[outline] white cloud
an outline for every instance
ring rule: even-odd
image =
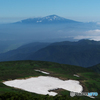
[[[100,25],[100,22],[97,22],[97,25]]]
[[[83,36],[79,35],[81,36],[75,36],[74,39],[89,39],[91,37],[89,36]]]
[[[75,35],[74,39],[88,39],[98,41],[100,41],[100,29],[96,29],[94,30],[90,30],[83,33],[85,34],[76,36]]]
[[[91,30],[84,32],[87,33],[89,35],[100,35],[100,30],[98,29],[94,29],[96,30]]]
[[[91,37],[90,41],[91,40],[100,41],[100,36],[95,36]]]
[[[100,41],[100,36],[83,36],[79,35],[81,36],[75,36],[74,39],[88,39],[98,41]]]

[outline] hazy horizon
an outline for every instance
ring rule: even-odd
[[[16,48],[20,45],[31,42],[50,42],[69,41],[76,41],[82,39],[89,39],[93,40],[100,41],[100,12],[99,14],[100,9],[99,4],[100,4],[100,0],[95,0],[97,1],[91,0],[47,0],[4,0],[0,0],[0,42],[3,47],[1,48],[3,48],[7,47],[6,51],[11,49]],[[50,15],[57,15],[64,18],[74,20],[73,22],[77,21],[82,22],[98,22],[96,23],[71,23],[71,21],[66,23],[66,26],[65,24],[57,23],[56,25],[52,24],[53,25],[49,24],[49,21],[47,21],[47,24],[43,24],[39,25],[40,24],[35,25],[27,24],[18,24],[20,25],[12,24],[4,24],[7,23],[11,23],[19,21],[30,18],[39,17],[45,17]],[[7,46],[9,45],[9,49]],[[36,23],[38,21],[37,19]],[[31,22],[26,22],[29,23]]]
[[[97,1],[91,0],[61,0],[63,1],[59,0],[41,0],[43,1],[39,0],[19,0],[15,1],[11,0],[7,1],[9,0],[0,0],[0,23],[10,23],[19,21],[24,19],[38,17],[44,17],[50,15],[56,14],[57,15],[65,18],[70,19],[77,21],[84,22],[100,22],[100,16],[99,12],[100,10],[99,3],[100,5],[100,0],[95,0]]]

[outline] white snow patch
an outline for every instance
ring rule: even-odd
[[[49,17],[46,17],[47,20]]]
[[[90,96],[87,97],[94,98],[96,97]]]
[[[74,74],[74,76],[79,77],[78,75]]]
[[[38,23],[39,22],[43,22],[41,20],[39,21],[36,22]]]
[[[51,21],[53,20],[51,19],[50,19]]]
[[[51,74],[49,73],[44,71],[38,70],[34,70],[37,71],[38,71],[45,74]]]
[[[71,80],[66,80],[64,81],[57,78],[52,77],[48,76],[40,76],[38,77],[34,77],[27,79],[18,80],[18,79],[10,81],[7,81],[3,82],[5,85],[13,87],[22,89],[30,92],[34,92],[34,93],[46,95],[47,94],[54,96],[58,94],[54,92],[49,92],[49,90],[51,90],[61,88],[69,91],[78,92],[78,93],[82,92],[83,88],[79,83],[79,81]]]

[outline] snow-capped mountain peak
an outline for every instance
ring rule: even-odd
[[[52,24],[65,23],[79,23],[76,21],[70,20],[56,15],[48,15],[50,16],[43,17],[39,18],[41,17],[35,18],[31,18],[23,20],[22,19],[21,23],[27,24],[37,24],[39,23],[44,24],[51,24],[52,22]],[[20,20],[19,22],[16,23],[20,23]]]

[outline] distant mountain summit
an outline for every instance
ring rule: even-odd
[[[20,22],[16,22],[16,23],[29,24],[51,24],[49,23],[53,24],[64,23],[79,23],[79,22],[72,20],[68,19],[55,15],[50,15],[48,16],[39,18],[41,17],[34,18],[31,18],[19,21]]]

